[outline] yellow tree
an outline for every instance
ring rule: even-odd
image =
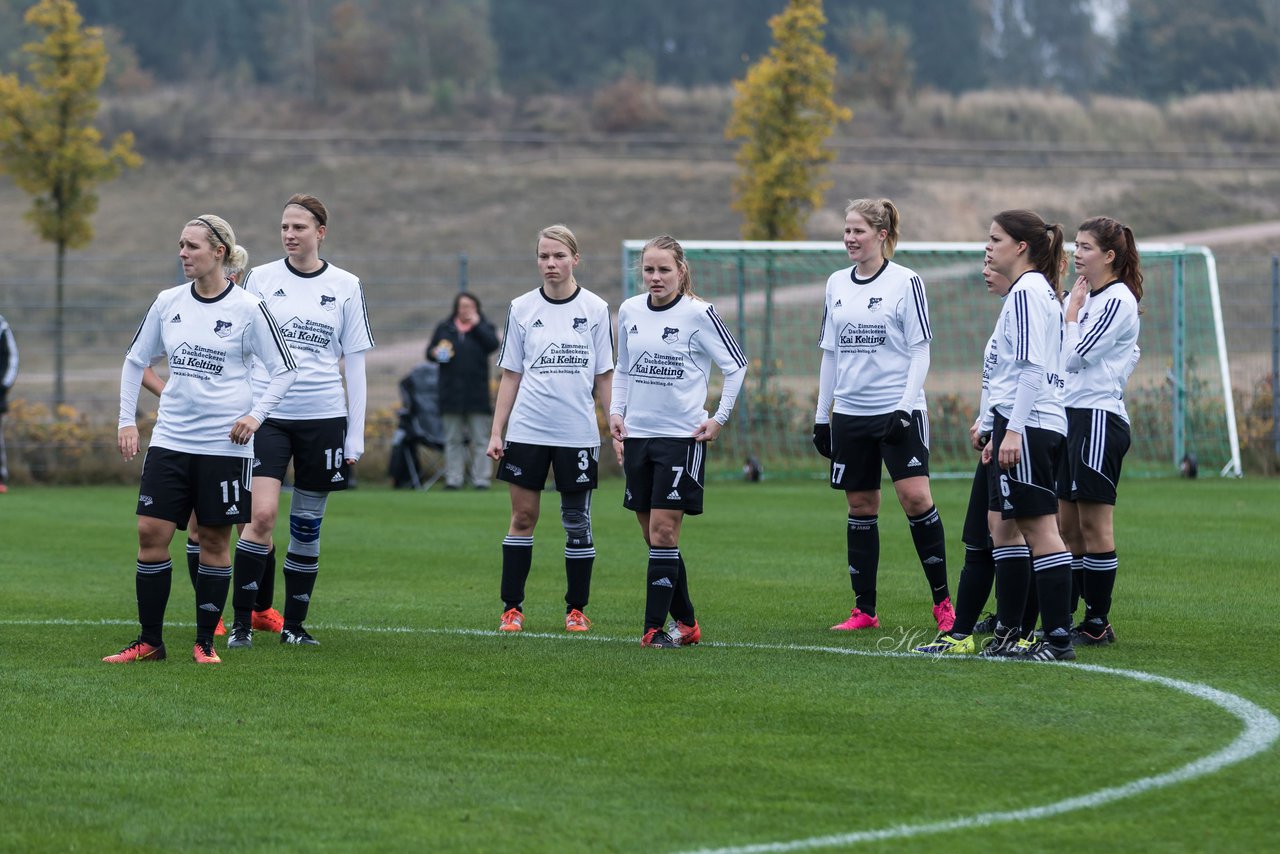
[[[0,74],[0,171],[7,172],[15,184],[34,198],[27,216],[41,238],[56,246],[55,347],[55,405],[64,402],[64,364],[63,319],[65,255],[68,249],[84,246],[92,240],[91,216],[97,208],[96,184],[116,177],[123,168],[138,166],[142,160],[133,150],[133,134],[126,133],[116,138],[108,150],[101,147],[102,135],[91,125],[98,111],[98,95],[108,59],[100,28],[85,27],[73,0],[42,0],[26,12],[25,23],[45,35],[42,41],[25,44],[30,83],[23,83],[16,74]]]
[[[743,215],[742,238],[750,240],[794,240],[802,238],[809,213],[819,204],[831,183],[821,180],[822,167],[835,156],[824,144],[839,121],[848,121],[853,113],[832,100],[836,61],[822,46],[825,19],[821,0],[790,0],[786,8],[770,20],[774,43],[768,54],[749,69],[744,80],[736,81],[733,111],[726,128],[726,138],[743,140],[735,156],[740,169],[734,183],[734,208]],[[762,398],[774,369],[772,350],[773,274],[771,260],[765,276],[765,315],[758,377]]]
[[[838,122],[850,120],[852,113],[832,100],[836,61],[822,46],[825,18],[821,0],[791,0],[785,9],[769,21],[775,43],[767,55],[749,69],[745,79],[735,82],[736,98],[725,136],[743,141],[735,157],[741,170],[734,184],[734,208],[743,215],[742,238],[753,240],[793,240],[802,238],[808,214],[820,203],[831,182],[821,181],[822,168],[835,154],[823,146]]]

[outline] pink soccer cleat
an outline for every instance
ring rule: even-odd
[[[878,617],[865,614],[855,607],[851,611],[848,619],[831,627],[831,630],[840,631],[851,631],[869,628],[880,628]]]

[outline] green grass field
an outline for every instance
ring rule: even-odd
[[[253,650],[222,651],[222,667],[198,667],[189,660],[195,615],[178,540],[165,663],[112,667],[98,661],[135,637],[133,488],[16,489],[0,498],[0,767],[0,850],[622,851],[789,850],[1266,850],[1280,833],[1280,763],[1274,741],[1280,690],[1274,635],[1277,609],[1277,481],[1130,481],[1121,492],[1115,647],[1082,651],[1079,665],[1040,665],[903,656],[911,642],[931,636],[927,590],[892,495],[882,510],[881,630],[851,637],[827,631],[852,605],[845,568],[843,498],[817,482],[713,482],[705,516],[687,520],[682,543],[705,640],[698,648],[640,650],[646,552],[615,480],[597,492],[594,516],[598,552],[588,637],[562,632],[563,542],[553,496],[546,496],[520,637],[497,634],[500,545],[509,512],[504,491],[400,493],[368,488],[335,497],[325,524],[321,573],[308,624],[323,646],[287,649],[260,632]],[[967,482],[935,482],[951,549],[953,589],[962,554],[959,538]]]

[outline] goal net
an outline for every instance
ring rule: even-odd
[[[849,265],[841,242],[692,241],[683,243],[697,295],[711,301],[750,359],[750,371],[728,429],[723,432],[709,464],[713,474],[725,476],[739,472],[752,460],[769,474],[820,474],[826,469],[810,443],[820,357],[817,345],[825,284],[831,272]],[[1139,244],[1145,281],[1140,344],[1143,356],[1128,386],[1126,402],[1132,423],[1133,444],[1125,460],[1125,474],[1158,475],[1177,473],[1183,460],[1192,456],[1202,470],[1240,476],[1240,457],[1214,257],[1208,249],[1174,244]],[[934,336],[926,391],[931,422],[931,470],[936,475],[970,476],[977,458],[967,438],[980,398],[982,353],[999,311],[999,299],[987,293],[981,274],[983,246],[977,243],[900,243],[893,259],[919,273],[926,287]],[[626,240],[621,252],[624,297],[639,291],[638,263],[644,241]]]

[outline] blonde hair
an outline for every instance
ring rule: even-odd
[[[575,236],[568,226],[561,224],[554,224],[540,230],[535,241],[535,252],[539,241],[544,238],[553,240],[561,243],[569,249],[572,255],[576,256],[580,254]]]
[[[236,270],[243,271],[248,265],[248,251],[237,244],[235,234],[230,225],[221,217],[211,214],[203,214],[188,222],[186,227],[201,227],[210,234],[210,243],[215,249],[221,245],[225,251],[222,261],[224,270]]]
[[[846,216],[852,212],[858,213],[877,233],[883,229],[887,232],[882,251],[884,258],[891,259],[900,235],[900,214],[893,202],[887,198],[875,199],[864,198],[850,201],[845,209]]]
[[[679,294],[695,298],[692,282],[692,274],[686,259],[684,250],[680,243],[672,236],[663,234],[652,238],[646,242],[640,255],[639,262],[642,266],[644,254],[651,249],[667,250],[671,253],[681,275],[679,289]]]

